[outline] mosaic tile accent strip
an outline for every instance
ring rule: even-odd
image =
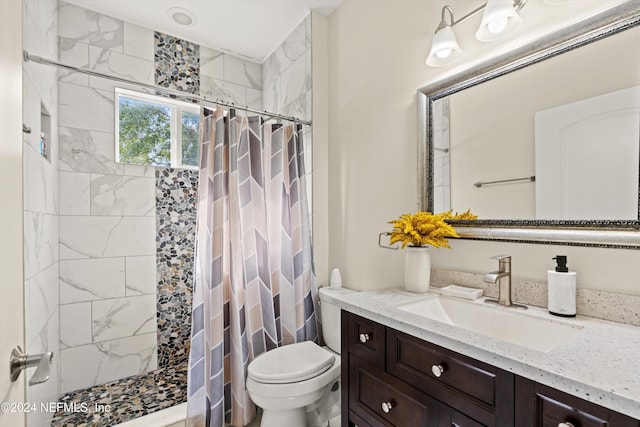
[[[192,94],[199,94],[200,90],[200,45],[165,34],[156,31],[154,34],[155,48],[155,84],[159,86]]]
[[[158,280],[157,296],[158,354],[158,367],[165,367],[187,362],[190,344],[192,296],[193,290],[193,268],[196,228],[198,172],[190,170],[158,169],[156,175],[157,276]]]
[[[184,402],[188,399],[186,394],[187,384],[187,363],[173,367],[163,368],[141,375],[134,376],[109,383],[68,393],[60,398],[59,403],[65,405],[69,412],[62,410],[53,415],[52,427],[106,427],[116,425]]]

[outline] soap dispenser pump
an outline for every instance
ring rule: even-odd
[[[570,272],[567,266],[567,257],[563,255],[558,255],[552,259],[556,261],[555,271],[551,270],[547,271],[548,281],[548,309],[551,314],[566,317],[574,317],[576,314],[576,282],[577,274],[574,272]]]

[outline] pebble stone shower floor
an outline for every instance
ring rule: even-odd
[[[79,410],[67,412],[60,411],[55,414],[52,421],[52,427],[109,427],[185,402],[187,398],[187,364],[183,363],[178,366],[162,368],[148,373],[130,377],[109,383],[68,393],[61,397],[60,402],[66,404],[66,408],[81,408],[83,403],[88,407],[87,411]],[[96,408],[107,408],[107,404],[109,411],[96,412]]]

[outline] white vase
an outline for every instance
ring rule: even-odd
[[[418,247],[407,246],[404,250],[406,254],[405,255],[404,282],[406,291],[419,293],[428,292],[430,281],[431,261],[429,247],[426,246]]]

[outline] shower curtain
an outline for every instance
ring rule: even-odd
[[[189,361],[187,426],[222,427],[225,422],[235,426],[244,426],[255,416],[255,405],[250,401],[245,385],[248,363],[262,352],[284,345],[307,340],[318,341],[317,310],[317,291],[312,262],[310,219],[308,210],[301,125],[264,124],[261,117],[240,117],[232,110],[225,116],[222,107],[213,111],[203,108],[201,118],[201,147],[191,347]]]

